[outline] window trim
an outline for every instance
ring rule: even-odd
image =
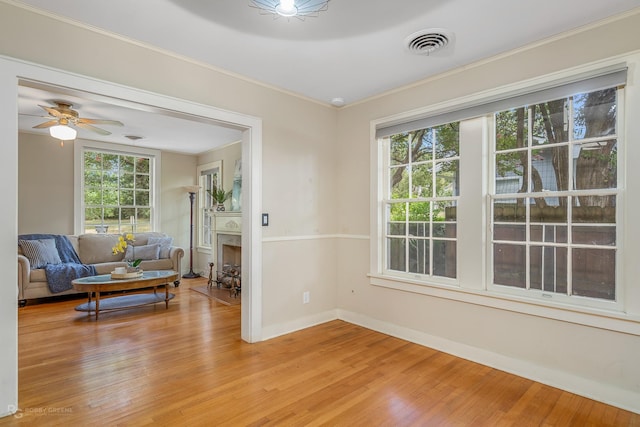
[[[122,155],[146,156],[150,158],[150,168],[152,171],[152,180],[151,187],[153,191],[151,207],[151,225],[153,230],[158,230],[161,223],[161,187],[160,183],[161,171],[161,151],[131,146],[125,146],[95,141],[83,140],[78,139],[74,143],[74,234],[80,234],[84,233],[84,193],[83,164],[84,152],[93,150]]]
[[[489,277],[487,254],[491,243],[484,231],[480,239],[476,234],[472,243],[476,244],[480,241],[485,249],[481,260],[468,262],[464,255],[459,253],[459,260],[465,259],[465,264],[472,264],[472,275],[459,268],[459,287],[401,277],[391,277],[384,274],[382,269],[385,261],[383,257],[384,215],[381,204],[385,169],[382,161],[383,155],[376,132],[380,129],[388,126],[479,104],[486,100],[501,98],[562,79],[566,81],[600,72],[605,67],[616,67],[622,62],[627,65],[629,77],[624,96],[624,112],[619,119],[621,141],[640,134],[640,130],[625,127],[625,115],[632,116],[640,111],[640,101],[628,102],[640,98],[640,85],[634,83],[640,80],[640,53],[622,55],[594,63],[587,64],[462,97],[444,101],[422,108],[370,121],[370,143],[374,145],[370,151],[370,180],[371,184],[370,211],[370,267],[368,277],[371,285],[413,293],[448,299],[531,315],[632,334],[640,336],[640,288],[624,278],[634,276],[638,270],[632,261],[633,253],[640,251],[640,243],[619,239],[620,261],[617,266],[620,271],[620,307],[590,307],[565,304],[500,293],[487,289]],[[480,222],[485,231],[489,229],[488,212],[469,214],[461,209],[458,213],[459,236],[466,236]],[[488,170],[482,170],[483,184],[471,183],[477,189],[471,200],[475,206],[482,206],[486,210]],[[618,183],[621,190],[618,215],[626,215],[631,207],[638,207],[638,203],[629,203],[628,198],[639,192],[633,187],[634,193],[625,194],[628,190],[627,181]],[[627,147],[622,144],[619,154],[627,165],[631,156],[639,154],[640,148]],[[628,234],[640,230],[640,225],[618,222],[619,234]],[[484,159],[483,164],[489,165],[487,148],[472,153]],[[638,175],[624,166],[623,176]],[[464,162],[463,143],[461,136],[461,162]],[[461,181],[467,172],[461,166]],[[465,244],[461,239],[458,246],[464,248]],[[477,198],[483,198],[482,202],[476,204]],[[486,139],[483,146],[488,147]],[[489,138],[487,133],[482,139]]]

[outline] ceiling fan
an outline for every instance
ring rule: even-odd
[[[72,104],[66,101],[53,101],[56,105],[55,107],[40,105],[39,106],[47,112],[53,119],[35,126],[33,128],[41,129],[56,126],[67,126],[71,125],[98,133],[102,135],[110,135],[111,132],[95,126],[95,124],[106,125],[124,126],[122,122],[114,120],[93,119],[83,118],[80,117],[77,111],[72,109]]]

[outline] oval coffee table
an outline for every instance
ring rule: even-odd
[[[74,308],[78,311],[87,311],[90,316],[93,311],[97,320],[100,311],[117,310],[153,304],[164,301],[167,309],[169,301],[176,295],[169,293],[168,284],[178,279],[179,274],[174,271],[167,270],[165,271],[144,271],[141,277],[122,279],[113,279],[110,274],[93,276],[76,279],[71,282],[75,290],[88,292],[88,302]],[[146,293],[125,295],[101,299],[101,293],[145,288],[153,288],[153,293]],[[157,288],[163,286],[165,290],[164,295],[156,294]],[[95,295],[95,301],[92,301],[92,294]]]

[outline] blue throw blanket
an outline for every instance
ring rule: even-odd
[[[77,278],[97,275],[95,266],[82,264],[76,252],[68,238],[64,235],[42,234],[29,234],[17,236],[23,240],[48,239],[54,239],[62,264],[46,264],[45,271],[47,282],[52,293],[57,293],[72,289],[71,281]]]

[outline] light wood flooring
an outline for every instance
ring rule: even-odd
[[[622,426],[640,426],[640,416],[531,381],[341,321],[334,321],[261,343],[249,344],[240,341],[240,306],[226,306],[188,289],[203,283],[204,279],[184,280],[166,311],[164,304],[102,314],[98,322],[73,308],[84,301],[80,299],[28,306],[19,310],[19,414],[0,419],[0,425],[121,426],[315,426]]]

